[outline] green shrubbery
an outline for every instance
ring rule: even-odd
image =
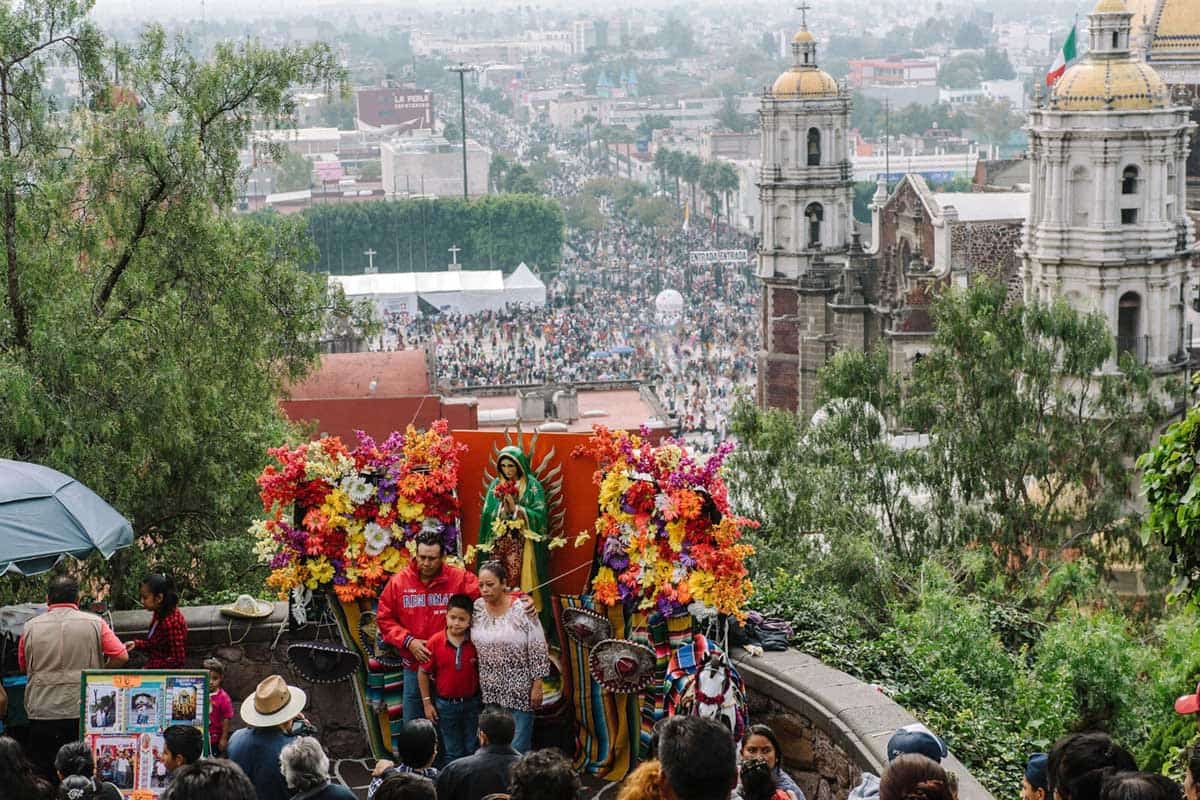
[[[1008,304],[1003,287],[985,284],[943,294],[931,308],[938,327],[932,348],[906,377],[892,372],[884,353],[839,352],[821,372],[824,421],[815,426],[784,412],[763,413],[743,402],[732,417],[741,448],[728,462],[729,486],[740,507],[764,523],[755,534],[755,607],[795,623],[797,647],[886,691],[944,737],[956,754],[999,799],[1017,796],[1025,758],[1069,731],[1105,729],[1134,752],[1145,769],[1177,773],[1182,749],[1195,735],[1194,721],[1174,714],[1172,700],[1194,687],[1200,674],[1200,635],[1197,605],[1164,603],[1166,548],[1140,536],[1141,520],[1130,504],[1132,455],[1149,449],[1165,396],[1152,388],[1148,373],[1126,360],[1112,370],[1111,340],[1102,319],[1080,315],[1062,304],[1046,307]],[[1110,588],[1108,568],[1140,566],[1149,594],[1134,599],[1117,597]],[[928,437],[922,446],[893,442],[882,423],[908,428]],[[1196,460],[1188,431],[1175,435],[1172,464]],[[1200,491],[1187,492],[1190,473],[1170,479],[1169,496],[1191,502]],[[1174,529],[1167,544],[1195,547],[1191,531]],[[1171,509],[1156,508],[1156,519],[1167,519]]]

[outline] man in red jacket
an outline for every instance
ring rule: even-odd
[[[426,642],[430,636],[445,629],[446,606],[451,595],[461,593],[475,599],[479,597],[478,578],[462,567],[445,564],[441,534],[436,531],[424,531],[417,536],[416,554],[407,568],[393,575],[380,596],[377,612],[377,624],[383,639],[400,650],[405,660],[403,691],[403,717],[405,722],[423,717],[423,707],[417,674],[417,665],[429,660],[430,654]]]

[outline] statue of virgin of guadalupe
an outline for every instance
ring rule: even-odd
[[[546,630],[554,630],[548,588],[540,585],[548,578],[549,563],[548,518],[546,494],[542,485],[533,474],[527,456],[518,446],[510,445],[500,451],[496,462],[497,477],[487,486],[478,543],[492,546],[491,555],[504,565],[509,577],[508,583],[511,589],[519,589],[531,596]]]

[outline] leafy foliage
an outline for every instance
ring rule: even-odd
[[[322,282],[299,267],[315,257],[302,225],[288,220],[272,227],[230,213],[239,172],[238,152],[254,124],[283,125],[294,109],[291,86],[340,83],[342,73],[332,52],[320,45],[269,51],[252,42],[220,44],[206,62],[193,55],[187,45],[150,26],[129,49],[105,42],[86,20],[89,2],[34,0],[0,9],[0,72],[10,78],[0,84],[0,214],[6,278],[0,317],[0,455],[54,466],[89,485],[132,521],[139,546],[89,571],[118,605],[135,603],[136,582],[151,565],[178,571],[189,596],[217,563],[225,586],[229,564],[251,563],[241,529],[255,505],[253,478],[265,449],[290,435],[276,402],[283,386],[312,368],[331,301]],[[45,64],[69,54],[88,90],[86,104],[71,115],[55,115],[41,93]],[[99,53],[115,53],[125,84],[109,87],[99,68]]]
[[[546,269],[556,267],[561,257],[564,221],[562,208],[552,200],[532,195],[518,194],[510,195],[490,195],[466,201],[460,198],[412,199],[345,204],[322,204],[311,207],[303,215],[319,252],[307,265],[312,269],[341,274],[360,272],[366,261],[361,254],[370,247],[378,252],[375,261],[381,271],[424,271],[444,269],[449,260],[447,249],[456,245],[462,249],[457,260],[471,268],[502,268],[509,271],[522,261]]]

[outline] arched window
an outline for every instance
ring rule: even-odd
[[[805,210],[805,216],[807,224],[808,236],[808,247],[819,247],[821,242],[821,226],[823,219],[823,207],[818,203],[810,203]]]
[[[1112,49],[1118,49],[1118,32],[1113,30],[1112,35]]]
[[[1123,169],[1121,187],[1121,193],[1125,195],[1137,194],[1138,188],[1139,171],[1136,166],[1130,165]]]
[[[777,208],[774,220],[775,234],[775,245],[777,249],[787,249],[791,243],[792,222],[790,206],[783,204]]]
[[[777,159],[781,166],[787,167],[790,163],[790,139],[788,131],[785,127],[779,131]]]
[[[821,162],[821,138],[820,131],[816,128],[809,128],[807,135],[807,166],[818,166]]]
[[[1091,190],[1089,169],[1082,166],[1077,166],[1072,170],[1070,178],[1070,216],[1071,224],[1078,227],[1082,227],[1088,224]]]
[[[1127,292],[1120,297],[1118,307],[1117,332],[1117,348],[1118,356],[1124,353],[1128,353],[1136,359],[1140,357],[1139,349],[1140,319],[1141,298],[1136,292]]]

